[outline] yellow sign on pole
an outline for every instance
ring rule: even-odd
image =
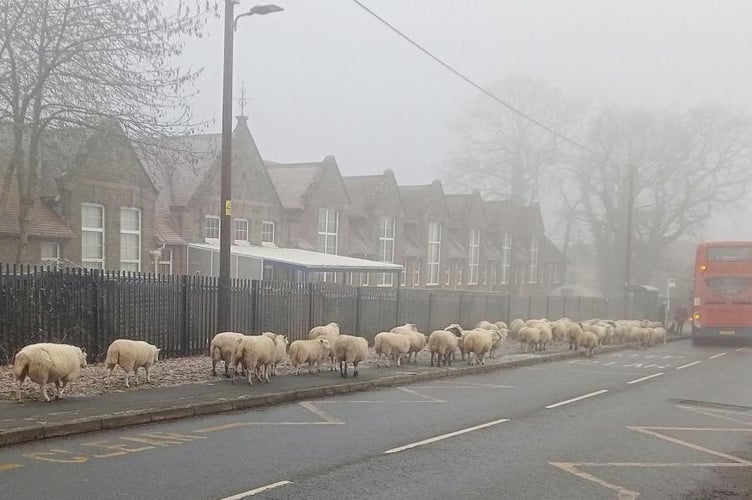
[[[225,203],[225,215],[229,216],[231,215],[232,205],[232,201],[230,200],[226,200]]]

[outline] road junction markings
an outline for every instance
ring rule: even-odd
[[[752,469],[752,461],[669,435],[670,432],[690,432],[694,435],[699,435],[705,433],[724,433],[747,434],[752,436],[752,413],[748,410],[731,410],[712,407],[704,407],[699,402],[698,405],[678,404],[676,408],[717,419],[744,425],[743,427],[723,428],[710,427],[652,426],[627,426],[627,429],[680,446],[716,457],[726,461],[687,462],[548,462],[553,466],[596,484],[616,492],[618,500],[634,500],[640,495],[639,491],[631,490],[623,486],[612,483],[583,469],[602,468],[662,469],[671,468],[721,468],[734,469],[739,468]]]

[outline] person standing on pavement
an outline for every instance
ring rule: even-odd
[[[675,324],[675,328],[674,332],[677,334],[681,334],[683,331],[683,327],[688,315],[688,312],[684,305],[679,304],[675,310],[674,316]]]

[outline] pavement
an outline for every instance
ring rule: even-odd
[[[150,423],[246,409],[260,406],[271,405],[420,382],[447,377],[476,374],[584,356],[582,352],[567,352],[506,355],[491,364],[471,366],[457,360],[452,367],[432,367],[425,365],[406,365],[382,369],[361,367],[359,377],[343,379],[338,372],[323,371],[314,375],[286,376],[273,377],[270,383],[256,383],[252,387],[241,377],[235,385],[223,377],[218,377],[215,382],[126,391],[94,396],[74,397],[48,403],[41,401],[28,401],[20,403],[0,401],[0,446],[4,446],[43,439]],[[621,345],[599,348],[595,354],[630,348]],[[669,341],[682,340],[690,336],[670,336]]]

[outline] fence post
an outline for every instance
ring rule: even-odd
[[[461,326],[462,324],[463,315],[462,317],[463,308],[463,298],[464,294],[460,292],[459,296],[458,313],[458,322]]]
[[[313,283],[310,282],[307,284],[309,296],[309,306],[308,329],[308,333],[314,326],[314,304],[315,306],[314,297],[314,290]]]
[[[531,319],[532,311],[532,295],[528,295],[528,302],[527,315],[527,319]]]
[[[429,326],[428,330],[433,332],[433,313],[432,309],[433,297],[433,291],[429,291],[428,300],[428,322]]]
[[[355,327],[356,335],[360,336],[361,326],[360,328],[361,304],[362,299],[361,294],[361,288],[360,286],[356,288],[356,297],[355,320]]]
[[[257,333],[259,329],[259,318],[260,314],[259,309],[259,295],[258,290],[259,280],[252,280],[251,285],[251,333]]]
[[[505,298],[506,298],[506,321],[507,323],[511,322],[512,318],[511,317],[511,295],[507,294]]]
[[[187,357],[190,353],[189,344],[190,340],[189,329],[189,323],[188,316],[190,309],[188,304],[189,300],[188,286],[189,276],[183,274],[180,278],[180,294],[182,301],[182,311],[180,323],[181,325],[180,329],[181,333],[182,354]]]

